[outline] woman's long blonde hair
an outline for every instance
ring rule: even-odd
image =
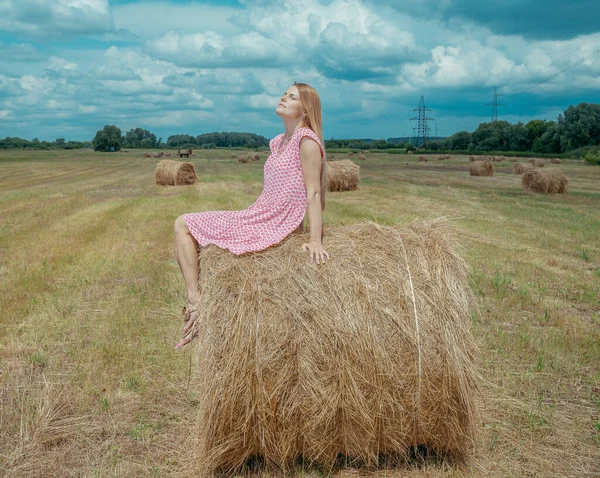
[[[321,142],[321,146],[323,149],[323,155],[321,169],[321,191],[320,193],[322,210],[324,210],[326,203],[325,197],[326,191],[326,175],[325,160],[326,162],[325,146],[323,138],[322,119],[322,112],[320,99],[318,94],[314,88],[307,84],[294,82],[294,84],[298,89],[300,102],[305,111],[306,115],[303,121],[305,127],[310,128],[317,136]]]

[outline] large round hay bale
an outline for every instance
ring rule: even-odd
[[[249,162],[249,158],[247,154],[243,154],[237,158],[237,161],[240,163],[247,163]]]
[[[421,445],[432,451],[465,459],[472,449],[476,425],[474,398],[476,375],[474,368],[475,349],[470,330],[469,310],[471,303],[466,265],[457,252],[454,234],[444,222],[430,220],[405,227],[385,227],[370,223],[324,229],[324,243],[332,259],[318,267],[310,263],[300,245],[308,239],[303,235],[292,235],[280,244],[259,253],[236,257],[213,246],[201,250],[199,283],[202,294],[197,325],[199,335],[194,351],[194,388],[199,402],[191,456],[195,476],[234,473],[252,457],[280,471],[292,468],[298,458],[330,470],[339,455],[370,467],[387,457],[407,458],[414,448]]]
[[[419,156],[418,158],[418,162],[428,162],[428,158],[425,156]]]
[[[257,154],[254,154],[251,159],[252,161],[256,161],[260,160],[260,156],[257,152]]]
[[[327,191],[334,192],[349,191],[358,189],[360,179],[359,175],[360,167],[349,160],[343,160],[339,161],[326,161],[326,175]]]
[[[161,160],[157,165],[155,171],[155,183],[161,185],[185,185],[194,184],[196,179],[196,173],[192,163],[170,160]]]
[[[471,164],[470,171],[470,176],[493,176],[494,172],[494,168],[490,161],[485,160],[483,161],[475,161]]]
[[[349,152],[348,153],[348,157],[350,158],[354,157],[354,153],[351,151]]]
[[[513,167],[513,173],[516,174],[522,174],[529,170],[534,168],[533,164],[527,163],[515,163]]]
[[[562,161],[558,158],[551,158],[550,162],[553,164],[560,164],[561,162]]]
[[[535,167],[544,167],[545,164],[543,159],[537,158],[533,158],[529,160],[529,164],[530,163]]]
[[[508,160],[510,162],[517,162],[517,158],[515,157],[509,157]]]
[[[411,155],[414,154],[412,150],[408,150],[407,153],[407,154]]]
[[[560,169],[554,168],[550,168],[542,170],[537,168],[533,168],[523,174],[522,181],[523,190],[545,193],[563,193],[567,192],[568,180],[564,173]]]
[[[362,153],[358,153],[357,156],[358,159],[361,160],[366,160],[366,156]]]

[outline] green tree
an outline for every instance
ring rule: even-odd
[[[600,104],[581,103],[576,106],[571,106],[565,111],[564,115],[559,115],[557,125],[557,132],[560,138],[560,142],[562,151],[567,151],[589,145],[600,145]]]
[[[120,150],[123,142],[121,131],[117,126],[111,125],[105,125],[103,129],[98,131],[92,143],[95,151],[102,151],[107,152]]]

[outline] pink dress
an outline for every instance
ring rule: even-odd
[[[306,136],[318,143],[323,157],[323,148],[317,135],[310,128],[299,128],[285,145],[285,132],[269,141],[271,152],[264,166],[264,188],[257,200],[247,209],[239,211],[215,211],[185,214],[185,219],[189,230],[200,246],[214,244],[237,255],[245,253],[259,251],[280,242],[296,229],[302,223],[307,207],[306,191],[300,159],[300,141]]]

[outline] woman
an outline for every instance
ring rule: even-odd
[[[183,310],[185,323],[184,337],[175,347],[179,350],[193,339],[193,325],[198,315],[198,304],[201,291],[198,290],[198,248],[210,244],[229,250],[235,255],[259,251],[278,243],[301,226],[307,211],[310,227],[310,240],[301,247],[308,252],[311,262],[322,263],[330,257],[321,243],[322,229],[322,212],[325,207],[325,153],[323,148],[321,106],[318,94],[310,85],[295,82],[282,96],[275,111],[284,121],[285,132],[270,141],[271,153],[264,166],[264,190],[253,205],[243,211],[215,211],[181,215],[175,222],[176,256],[186,285],[188,301]]]

